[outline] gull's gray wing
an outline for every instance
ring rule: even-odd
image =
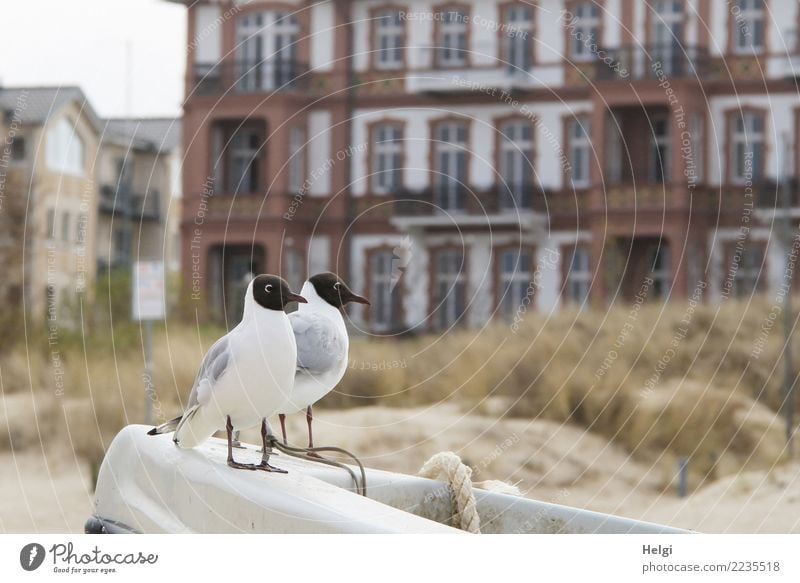
[[[338,332],[335,325],[330,319],[307,310],[290,313],[289,317],[295,336],[297,347],[297,371],[309,373],[314,375],[324,373],[338,366],[346,355],[346,348],[344,340]]]
[[[223,374],[232,360],[230,355],[229,348],[230,344],[228,335],[225,335],[216,341],[207,352],[203,358],[191,392],[187,406],[187,410],[201,402],[200,388],[212,386]]]

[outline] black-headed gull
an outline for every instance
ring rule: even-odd
[[[265,418],[281,411],[280,406],[290,398],[295,379],[297,352],[294,332],[284,309],[289,302],[306,303],[305,298],[292,292],[285,280],[273,275],[258,275],[247,286],[242,320],[234,329],[214,343],[204,356],[184,414],[150,431],[151,436],[174,431],[174,441],[181,448],[197,447],[219,430],[226,429],[228,442],[228,465],[238,469],[261,469],[267,471],[283,471],[269,465],[268,428]],[[234,429],[246,429],[261,424],[264,455],[260,465],[235,462],[232,453],[232,437]]]
[[[288,315],[295,336],[297,348],[297,366],[294,385],[290,396],[280,410],[280,419],[284,443],[286,441],[285,416],[305,409],[308,427],[309,448],[313,447],[312,423],[313,419],[312,405],[331,391],[343,377],[348,365],[349,339],[341,309],[350,302],[369,305],[369,300],[352,292],[336,274],[326,272],[312,276],[302,287],[301,293],[308,303],[299,306],[297,311]]]

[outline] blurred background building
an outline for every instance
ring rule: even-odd
[[[79,87],[0,87],[0,139],[3,146],[2,203],[8,212],[0,213],[4,222],[2,256],[7,273],[3,283],[4,293],[13,298],[24,298],[24,305],[29,314],[41,314],[50,322],[61,316],[75,315],[80,299],[92,301],[98,271],[118,266],[128,266],[137,259],[164,259],[169,270],[178,271],[180,256],[176,232],[180,207],[179,154],[180,119],[101,120]]]
[[[338,269],[374,301],[371,311],[355,311],[355,317],[376,332],[446,328],[454,324],[480,324],[499,312],[510,318],[527,297],[538,310],[552,310],[563,304],[634,299],[644,286],[647,299],[688,298],[701,281],[711,299],[777,289],[783,278],[783,249],[768,232],[779,197],[783,169],[796,174],[799,111],[793,77],[799,9],[796,2],[672,0],[646,4],[629,0],[586,1],[544,0],[535,4],[486,0],[451,7],[423,1],[409,3],[334,0],[330,2],[188,2],[189,48],[187,58],[184,146],[186,156],[182,239],[184,278],[199,283],[217,317],[238,307],[235,291],[247,272],[280,271],[293,280],[323,269]],[[790,207],[800,215],[797,192],[792,189]],[[783,162],[784,141],[793,153]]]

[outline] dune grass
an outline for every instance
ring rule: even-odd
[[[716,472],[722,466],[771,465],[783,457],[783,432],[776,413],[782,405],[782,336],[778,325],[763,333],[774,307],[764,299],[745,304],[731,301],[718,306],[662,305],[617,306],[604,311],[567,309],[552,315],[528,313],[517,327],[497,322],[483,328],[398,339],[359,337],[352,340],[349,369],[340,387],[319,405],[338,408],[374,405],[407,407],[445,402],[458,403],[463,410],[485,414],[572,423],[621,444],[634,455],[651,456],[666,452],[675,456],[692,456],[699,471]],[[195,327],[177,320],[156,328],[154,378],[144,378],[141,330],[136,324],[103,322],[81,329],[61,330],[56,345],[49,344],[46,331],[29,331],[27,344],[18,345],[0,354],[0,378],[4,399],[14,395],[36,395],[15,406],[28,407],[48,422],[38,424],[36,439],[67,439],[80,454],[98,462],[113,435],[124,425],[144,420],[145,393],[152,382],[156,422],[177,415],[189,392],[203,351],[223,332],[219,327]],[[31,425],[7,423],[13,439],[0,439],[0,447],[32,441],[12,435]],[[7,403],[4,411],[7,420],[17,416]],[[792,349],[799,364],[800,351],[796,342]]]

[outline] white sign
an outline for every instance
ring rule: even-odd
[[[166,311],[165,306],[166,301],[165,290],[164,263],[160,261],[139,261],[135,263],[133,275],[133,319],[138,321],[147,320],[164,320]]]

